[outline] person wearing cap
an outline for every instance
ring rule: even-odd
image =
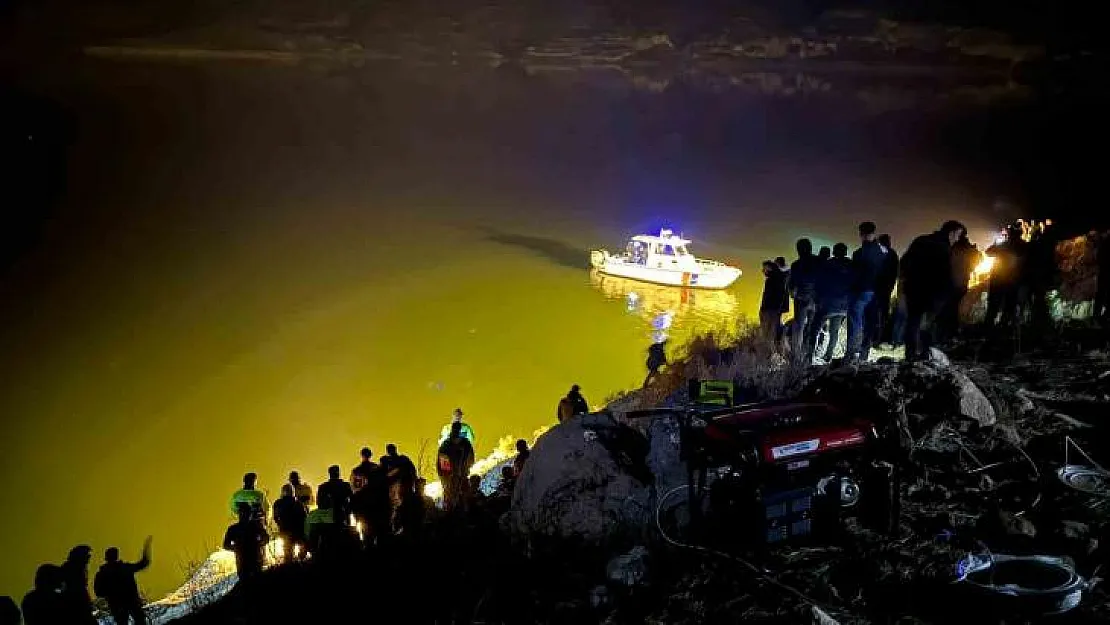
[[[453,411],[451,421],[441,429],[439,440],[440,445],[448,439],[452,426],[457,423],[460,425],[460,432],[462,437],[467,439],[472,445],[476,444],[475,435],[471,426],[463,421],[464,414],[461,408],[457,408]]]

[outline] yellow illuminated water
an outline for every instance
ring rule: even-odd
[[[495,74],[447,85],[419,75],[387,83],[367,76],[296,74],[295,70],[93,65],[75,69],[70,82],[42,87],[74,112],[80,132],[71,154],[68,194],[40,244],[3,282],[0,475],[8,514],[0,515],[0,594],[23,595],[39,563],[61,561],[71,546],[88,542],[99,553],[113,544],[136,557],[144,536],[155,535],[154,564],[139,580],[157,597],[181,582],[183,561],[212,553],[228,524],[227,501],[246,471],[255,471],[273,499],[290,469],[317,485],[331,463],[349,471],[364,444],[380,454],[391,441],[429,473],[435,437],[457,406],[476,430],[479,456],[553,422],[558,399],[576,382],[595,407],[611,393],[641,384],[654,316],[673,312],[672,344],[756,313],[761,283],[759,260],[791,253],[796,236],[852,243],[856,221],[874,217],[900,244],[952,217],[976,221],[963,210],[969,193],[931,165],[904,175],[873,155],[849,156],[839,134],[829,138],[771,118],[781,104],[709,98],[673,107],[666,98],[580,86],[563,92],[540,80]],[[733,288],[720,292],[682,291],[591,275],[587,268],[590,248],[623,249],[627,235],[656,231],[664,220],[692,238],[694,253],[739,265],[745,273]],[[720,128],[729,128],[741,150],[725,149]]]

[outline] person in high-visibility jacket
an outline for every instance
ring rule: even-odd
[[[265,522],[267,518],[269,507],[265,494],[256,488],[257,474],[250,472],[243,477],[243,488],[235,492],[231,497],[230,506],[231,513],[238,518],[239,503],[245,503],[250,507],[252,519],[258,521]]]

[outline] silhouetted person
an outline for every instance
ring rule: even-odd
[[[873,343],[878,343],[893,335],[891,306],[893,293],[897,283],[900,259],[898,254],[893,248],[890,234],[883,234],[878,237],[879,244],[886,250],[883,266],[877,279],[875,295],[876,307],[879,317]]]
[[[512,466],[502,466],[500,473],[500,480],[493,494],[493,498],[510,497],[515,487],[516,477]]]
[[[360,462],[351,470],[350,477],[350,484],[353,492],[357,492],[367,484],[371,474],[378,469],[378,465],[372,461],[373,453],[369,447],[363,447],[360,451]]]
[[[486,497],[481,488],[482,477],[478,475],[471,475],[468,477],[467,492],[467,496],[470,503],[476,505],[484,504]]]
[[[392,533],[391,522],[392,508],[390,496],[390,486],[386,463],[384,458],[382,464],[378,465],[367,475],[364,487],[355,492],[351,498],[350,508],[357,522],[361,527],[364,546],[369,547],[376,542],[380,544]]]
[[[525,464],[530,456],[531,452],[526,441],[523,439],[517,439],[515,447],[516,445],[517,454],[514,459],[512,467],[515,476],[519,476],[522,472]]]
[[[112,546],[105,551],[105,562],[99,569],[94,581],[94,589],[97,595],[107,602],[109,610],[116,625],[127,625],[129,619],[136,625],[145,625],[147,621],[143,607],[143,603],[134,575],[150,566],[151,539],[149,536],[145,541],[141,558],[137,563],[121,562],[118,548]]]
[[[71,549],[66,560],[61,566],[64,584],[64,596],[68,609],[73,616],[74,622],[83,625],[95,624],[96,620],[93,614],[92,600],[88,589],[89,569],[93,550],[87,545],[80,545]]]
[[[315,501],[312,487],[308,484],[301,481],[298,471],[292,471],[289,475],[289,484],[292,488],[296,499],[306,507],[313,505]]]
[[[12,597],[8,596],[0,596],[0,625],[20,625],[22,620],[21,613],[16,603]]]
[[[648,350],[648,357],[646,363],[648,373],[644,381],[643,387],[647,387],[659,374],[659,370],[668,363],[665,349],[666,345],[666,339],[652,344]]]
[[[951,294],[947,299],[938,318],[938,340],[943,342],[955,338],[958,332],[960,324],[960,310],[962,302],[968,291],[968,285],[971,275],[979,261],[980,253],[975,246],[969,240],[965,234],[952,246],[953,288]]]
[[[819,274],[818,289],[818,307],[814,322],[811,326],[808,341],[807,352],[811,353],[815,348],[817,337],[827,320],[829,328],[829,339],[825,352],[822,357],[826,363],[832,360],[840,335],[840,331],[848,313],[854,274],[852,261],[847,258],[847,244],[838,243],[833,247],[832,258],[822,264]]]
[[[788,274],[789,270],[789,267],[785,257],[781,256],[777,256],[774,261],[776,266],[783,272]]]
[[[906,311],[905,341],[907,361],[919,360],[925,356],[932,341],[932,323],[953,289],[951,248],[966,232],[966,228],[958,221],[947,221],[935,232],[915,238],[901,259],[900,297],[905,299]]]
[[[238,521],[227,529],[223,542],[223,548],[234,552],[236,560],[236,570],[240,581],[244,581],[257,576],[262,572],[264,561],[264,549],[269,540],[269,536],[263,527],[254,516],[250,505],[245,502],[240,502],[238,510]]]
[[[302,558],[307,551],[307,540],[305,535],[306,519],[308,512],[306,506],[294,496],[294,490],[291,484],[282,485],[281,496],[273,505],[273,518],[282,541],[284,563],[292,562],[298,554],[296,548],[300,547],[299,554]]]
[[[567,422],[573,418],[574,414],[574,406],[572,401],[568,397],[564,396],[559,401],[557,407],[557,418],[559,423]]]
[[[566,396],[571,402],[573,410],[573,415],[582,415],[587,414],[590,412],[588,403],[581,392],[580,386],[574,383]]]
[[[422,533],[423,527],[427,512],[426,499],[423,493],[424,480],[419,478],[415,482],[415,488],[405,493],[396,515],[397,535],[403,539],[410,539],[419,537]],[[434,507],[434,501],[430,504]]]
[[[334,550],[337,540],[337,534],[341,526],[337,525],[335,521],[335,514],[332,501],[328,492],[324,491],[318,494],[317,501],[318,507],[307,514],[305,524],[305,533],[310,551],[317,560],[323,556],[326,559],[330,551]]]
[[[859,224],[858,230],[861,244],[852,255],[853,274],[852,293],[848,316],[848,330],[846,356],[849,360],[858,362],[868,360],[875,327],[879,320],[875,299],[875,294],[885,262],[886,251],[876,239],[876,224],[868,221]]]
[[[233,494],[230,501],[230,508],[232,515],[238,517],[239,504],[246,503],[257,521],[264,523],[269,511],[269,506],[264,493],[256,487],[257,475],[253,472],[247,472],[243,478],[243,487]]]
[[[1004,327],[1012,325],[1016,320],[1019,302],[1020,279],[1022,272],[1022,262],[1025,256],[1026,246],[1021,237],[1021,229],[1012,226],[1007,229],[1006,239],[989,247],[985,253],[994,259],[990,274],[988,288],[988,302],[985,326],[991,330],[997,322]]]
[[[1098,238],[1096,250],[1098,271],[1097,278],[1097,286],[1092,315],[1096,320],[1105,321],[1110,315],[1110,234],[1105,233]]]
[[[25,595],[21,604],[24,625],[57,625],[84,622],[72,611],[72,602],[68,602],[65,595],[65,575],[61,567],[51,564],[42,564],[36,571],[33,590]]]
[[[395,444],[386,445],[386,455],[380,459],[380,464],[385,471],[389,484],[390,499],[394,512],[398,508],[407,492],[411,492],[415,487],[417,472],[415,465],[408,456],[400,454]]]
[[[775,345],[781,332],[782,316],[789,308],[789,296],[787,290],[787,280],[788,274],[780,269],[776,263],[770,260],[762,262],[762,269],[765,280],[759,313],[761,335],[770,344]]]
[[[474,460],[474,450],[468,439],[461,436],[461,424],[453,423],[448,437],[440,446],[438,452],[437,471],[444,491],[444,508],[449,511],[463,509],[466,505],[469,472]]]
[[[328,468],[329,479],[317,488],[317,500],[318,504],[323,497],[327,496],[334,514],[336,523],[343,526],[348,526],[350,522],[350,504],[353,493],[351,485],[340,478],[341,470],[338,465],[333,465]]]
[[[793,301],[794,309],[791,333],[791,344],[794,363],[807,365],[812,355],[806,351],[806,339],[816,316],[817,302],[817,288],[818,274],[822,261],[813,254],[812,243],[808,238],[801,238],[796,243],[798,258],[791,264],[788,282],[788,290]]]
[[[1034,328],[1044,330],[1051,324],[1051,318],[1048,299],[1048,293],[1055,285],[1058,270],[1055,252],[1056,242],[1054,236],[1045,231],[1043,227],[1037,226],[1033,231],[1031,239],[1027,247],[1027,259],[1023,266],[1023,281],[1028,290],[1030,320]]]
[[[832,249],[828,246],[822,246],[819,250],[817,256],[819,260],[824,261],[829,260],[832,256]]]

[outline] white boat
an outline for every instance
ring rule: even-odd
[[[658,236],[642,235],[635,236],[630,239],[623,254],[613,256],[606,250],[591,250],[591,264],[599,273],[663,285],[708,289],[725,289],[737,280],[742,273],[740,269],[715,261],[696,258],[687,250],[691,241],[674,235],[671,230],[662,229]]]

